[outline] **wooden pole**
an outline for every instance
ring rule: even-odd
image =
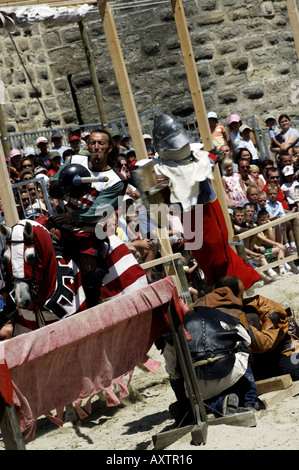
[[[204,150],[209,151],[214,148],[204,100],[196,65],[192,46],[182,0],[171,0],[174,17],[176,24],[178,36],[180,41],[181,49],[192,98],[199,130],[203,145],[204,145]],[[225,198],[224,190],[221,179],[219,168],[217,163],[214,170],[214,178],[212,184],[217,196],[226,222],[228,233],[228,238],[231,242],[233,239],[233,230]]]
[[[295,44],[297,55],[298,59],[299,57],[299,16],[298,11],[297,4],[296,0],[287,0],[286,2],[287,6],[288,14]]]
[[[83,20],[78,22],[78,24],[83,44],[88,65],[95,94],[96,99],[100,117],[101,123],[104,126],[106,126],[108,122],[107,116],[105,111],[103,99],[99,83],[93,54],[91,48],[89,38],[85,24]]]
[[[111,8],[108,1],[104,0],[97,0],[103,25],[105,35],[119,89],[129,129],[130,135],[136,154],[137,160],[148,158],[146,149],[142,133],[142,130],[134,99],[131,88],[118,36]]]
[[[202,92],[197,70],[192,46],[182,0],[171,0],[174,18],[175,20],[179,39],[190,89],[197,122],[202,142],[204,146],[204,150],[209,151],[214,148],[212,137],[205,104]],[[231,241],[234,235],[232,226],[225,198],[224,189],[221,180],[219,168],[217,163],[214,170],[214,180],[212,181],[212,185],[217,196],[224,216],[228,232],[228,239]]]
[[[97,0],[105,34],[118,85],[123,105],[129,128],[130,135],[136,154],[137,161],[148,157],[143,137],[140,122],[136,107],[127,72],[112,12],[108,1],[104,0]],[[163,218],[163,222],[159,228],[157,228],[159,238],[161,254],[163,256],[172,254],[172,249],[165,223],[165,218]],[[181,290],[179,287],[180,283],[174,266],[171,264],[165,267],[166,274],[176,276],[176,285],[179,291]]]
[[[176,24],[178,36],[180,41],[181,49],[192,98],[200,134],[204,148],[207,151],[212,150],[214,146],[212,140],[211,133],[207,117],[206,109],[200,82],[199,79],[194,56],[187,24],[182,0],[171,0],[174,17]]]
[[[8,139],[8,135],[4,117],[3,110],[1,103],[0,104],[0,127],[1,139],[5,155],[5,156],[9,157],[10,149],[11,151],[10,145]]]
[[[1,204],[3,212],[5,217],[6,225],[10,227],[16,224],[19,220],[19,218],[13,193],[9,176],[8,170],[6,165],[4,152],[1,140],[0,143],[0,182],[1,180],[0,188],[0,192]]]

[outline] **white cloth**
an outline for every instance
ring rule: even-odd
[[[166,160],[168,161],[154,160],[154,168],[158,178],[162,179],[167,178],[169,181],[169,186],[171,194],[170,199],[171,203],[181,203],[184,211],[190,210],[192,205],[196,205],[200,191],[199,183],[207,179],[213,179],[212,166],[208,152],[201,150],[201,144],[192,143],[194,144],[190,144],[190,149],[193,153],[193,157],[178,161]]]
[[[39,22],[45,22],[56,26],[71,23],[77,23],[85,17],[91,10],[94,6],[86,4],[78,7],[72,7],[68,8],[64,7],[51,7],[47,5],[40,4],[36,6],[22,6],[6,8],[1,8],[0,13],[0,26],[11,33],[16,31],[17,27],[24,27]]]
[[[293,182],[289,182],[285,183],[281,186],[281,190],[285,193],[287,201],[290,204],[294,204],[294,203],[299,201],[299,182],[295,180]]]
[[[259,156],[255,147],[251,139],[245,140],[241,139],[239,143],[239,149],[244,148],[250,151],[250,152],[252,156],[252,160],[259,160]]]

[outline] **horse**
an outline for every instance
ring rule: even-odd
[[[9,292],[9,308],[17,310],[14,321],[14,336],[31,331],[71,315],[81,312],[87,308],[86,297],[82,284],[80,269],[74,259],[65,259],[59,243],[53,241],[53,236],[43,223],[28,219],[18,221],[11,229],[3,224],[0,225],[0,233],[6,240],[5,246],[2,257],[5,270],[5,277],[6,287]],[[106,300],[112,297],[119,296],[146,286],[147,280],[144,271],[125,244],[116,235],[108,237],[109,243],[107,247],[106,262],[108,269],[99,288],[101,293],[100,300]]]

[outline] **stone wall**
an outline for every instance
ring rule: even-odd
[[[263,117],[269,113],[277,115],[286,112],[294,119],[298,119],[296,94],[298,71],[298,61],[285,1],[199,0],[183,0],[199,76],[207,109],[216,111],[222,121],[226,121],[230,113],[236,112],[243,116],[255,115],[263,128]],[[78,24],[70,24],[63,27],[54,27],[38,23],[29,27],[21,28],[10,37],[2,31],[0,44],[1,66],[0,79],[4,82],[6,103],[2,106],[9,132],[24,132],[52,127],[66,126],[75,122],[84,123],[94,123],[100,120]],[[138,112],[158,108],[164,112],[179,117],[190,115],[194,112],[170,1],[161,1],[161,5],[113,10],[114,17]],[[85,21],[97,67],[98,76],[108,120],[125,116],[98,10],[94,12],[88,15]],[[111,6],[124,4],[123,0],[116,0]]]

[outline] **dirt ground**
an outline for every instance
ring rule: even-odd
[[[132,384],[136,393],[134,401],[127,398],[118,407],[106,408],[104,400],[98,397],[93,399],[91,414],[77,426],[67,423],[60,429],[45,417],[41,417],[38,421],[35,439],[26,443],[26,450],[67,450],[148,451],[153,450],[153,436],[163,431],[170,429],[174,422],[168,408],[175,400],[164,366],[162,357],[154,346],[148,354],[162,363],[158,372],[154,374],[137,367],[133,375]],[[167,451],[187,451],[192,455],[198,451],[209,450],[299,450],[299,434],[297,428],[299,417],[299,395],[284,400],[279,405],[271,405],[268,409],[256,412],[256,427],[249,427],[222,425],[208,427],[207,441],[205,445],[195,446],[191,443],[191,437],[190,433],[168,446]],[[290,307],[295,317],[299,319],[299,275],[291,275],[287,274],[273,284],[261,287],[255,287],[255,292],[279,302],[285,308]],[[0,436],[0,449],[4,450],[4,443]],[[130,455],[138,455],[133,451]]]

